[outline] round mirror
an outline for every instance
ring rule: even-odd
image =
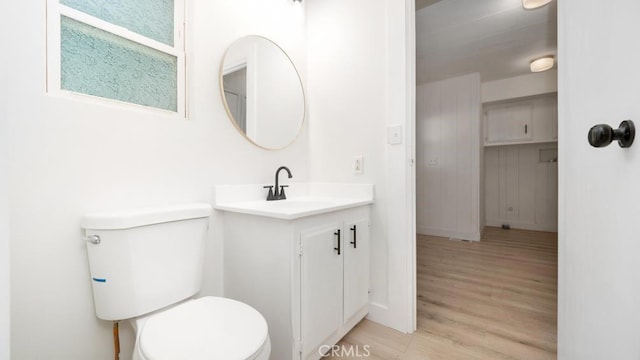
[[[304,93],[301,80],[293,63],[286,53],[275,43],[263,37],[254,35],[241,38],[233,43],[226,51],[221,67],[220,78],[221,93],[225,107],[232,123],[243,136],[256,145],[265,149],[281,149],[292,143],[300,132],[304,120],[305,110]]]

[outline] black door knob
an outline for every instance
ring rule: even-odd
[[[625,148],[630,147],[634,141],[635,133],[635,128],[634,123],[630,120],[622,121],[618,129],[614,129],[610,126],[605,124],[594,125],[589,131],[588,138],[589,143],[594,147],[604,147],[609,145],[612,141],[617,140],[620,147]]]

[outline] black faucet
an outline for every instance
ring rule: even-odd
[[[275,176],[275,192],[273,189],[274,186],[264,186],[264,188],[269,188],[269,192],[267,197],[267,201],[280,200],[286,199],[284,188],[289,186],[287,185],[279,185],[279,174],[281,170],[285,170],[288,174],[288,178],[292,178],[291,172],[286,166],[282,166],[277,169]]]

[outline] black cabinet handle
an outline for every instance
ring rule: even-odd
[[[337,254],[340,255],[341,253],[341,230],[339,229],[333,234],[336,235],[337,235],[337,247],[334,248],[334,250],[337,250]]]
[[[525,133],[526,135],[528,132],[528,126],[526,123],[524,127]]]
[[[593,126],[589,131],[588,138],[589,143],[594,147],[604,147],[610,144],[612,141],[617,140],[620,147],[625,148],[630,147],[634,141],[635,133],[635,128],[634,123],[630,120],[624,120],[620,125],[618,129],[614,129],[610,126],[606,124],[601,124]]]
[[[350,242],[350,244],[352,244],[354,248],[354,250],[357,246],[357,225],[355,225],[349,229],[353,231],[353,241]]]

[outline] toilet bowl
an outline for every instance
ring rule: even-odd
[[[190,204],[190,205],[89,214],[82,217],[81,226],[86,240],[94,302],[97,317],[104,320],[129,320],[135,329],[136,337],[132,360],[268,360],[271,349],[267,323],[263,316],[251,306],[232,299],[207,296],[195,299],[191,298],[201,289],[204,258],[204,243],[207,233],[211,208],[209,204]]]
[[[270,352],[270,341],[265,320],[261,314],[251,307],[241,302],[229,299],[216,297],[205,297],[194,300],[189,300],[164,311],[132,320],[136,333],[136,342],[134,350],[133,360],[209,360],[214,359],[237,360],[268,360]]]

